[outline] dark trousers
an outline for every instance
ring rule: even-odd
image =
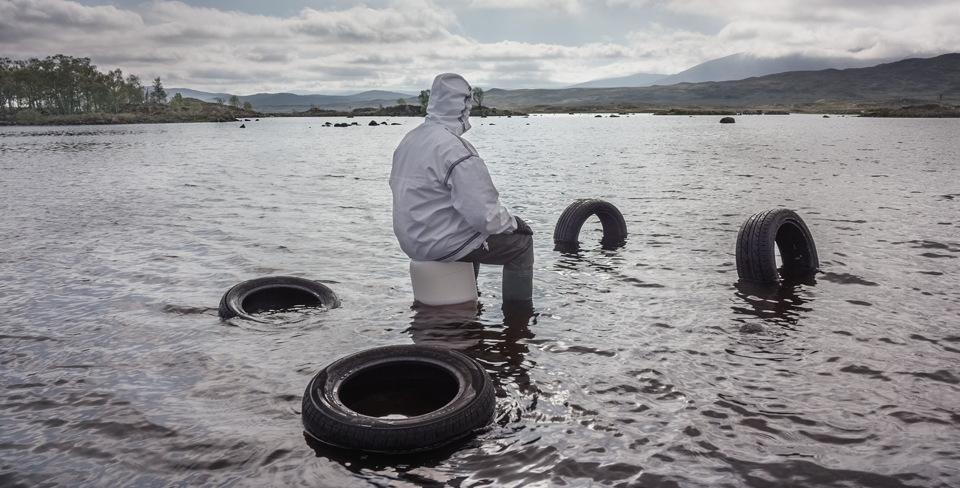
[[[488,236],[486,249],[482,246],[458,260],[464,262],[474,262],[475,272],[479,271],[479,264],[503,265],[502,286],[502,296],[504,301],[532,300],[532,286],[534,258],[531,235],[517,234],[497,234]]]

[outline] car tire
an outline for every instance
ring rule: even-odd
[[[466,436],[488,425],[493,419],[495,400],[492,380],[479,363],[459,352],[434,346],[402,345],[370,349],[341,358],[321,370],[309,383],[304,393],[302,405],[303,432],[316,440],[336,447],[374,452],[410,452],[436,448]]]
[[[781,277],[777,267],[775,251],[779,249],[783,271],[798,274],[815,272],[819,266],[817,250],[811,234],[803,220],[792,210],[780,208],[758,213],[747,219],[739,229],[736,248],[736,264],[739,279],[747,281],[773,283],[779,282]]]
[[[559,218],[555,228],[554,235],[555,250],[563,252],[577,252],[579,248],[579,234],[583,225],[590,216],[595,215],[600,219],[603,230],[601,245],[604,249],[612,249],[624,245],[627,237],[627,230],[624,218],[619,210],[613,205],[608,202],[596,199],[581,199],[575,201],[566,208]]]
[[[277,276],[258,278],[242,282],[232,287],[223,295],[218,308],[219,317],[224,320],[236,317],[253,319],[252,314],[272,310],[282,310],[300,306],[313,307],[338,308],[341,304],[340,299],[333,290],[319,282],[298,277]]]

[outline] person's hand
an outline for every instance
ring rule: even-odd
[[[517,229],[513,231],[514,234],[529,235],[533,235],[533,231],[522,219],[515,215],[515,219],[517,224]]]

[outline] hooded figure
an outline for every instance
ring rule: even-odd
[[[529,300],[532,296],[532,232],[522,220],[511,215],[502,204],[485,164],[474,147],[461,137],[470,128],[469,119],[472,97],[471,87],[461,76],[454,74],[441,74],[433,81],[425,121],[405,136],[394,153],[390,184],[393,195],[393,226],[402,250],[410,257],[417,260],[449,262],[456,261],[504,265],[503,300]]]

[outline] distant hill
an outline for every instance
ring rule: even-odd
[[[601,88],[624,87],[633,87],[648,86],[659,80],[669,76],[662,74],[640,73],[623,77],[600,79],[574,85],[565,88]]]
[[[600,105],[619,102],[624,103],[688,106],[694,105],[739,108],[764,105],[812,103],[823,100],[843,101],[912,99],[935,100],[939,94],[943,94],[945,102],[960,103],[960,54],[954,53],[927,59],[909,59],[866,68],[830,69],[815,71],[795,71],[733,81],[694,83],[682,83],[666,86],[654,86],[631,88],[573,88],[556,90],[538,89],[516,90],[490,90],[486,92],[485,104],[506,109],[526,109],[539,105],[567,106],[586,105]]]
[[[183,98],[194,98],[205,102],[214,103],[217,96],[228,100],[231,95],[226,93],[214,93],[206,92],[184,88],[165,88],[164,89],[167,94],[168,99],[177,93],[180,93]]]
[[[863,68],[876,65],[878,61],[865,61],[852,58],[828,58],[793,55],[774,58],[764,58],[744,53],[740,53],[706,62],[676,74],[661,78],[645,86],[659,85],[663,86],[681,83],[692,83],[730,81],[794,71],[815,71],[829,69]]]
[[[669,85],[686,82],[692,83],[737,80],[791,71],[812,71],[832,68],[839,69],[866,67],[876,65],[876,61],[865,61],[853,58],[828,58],[793,55],[774,58],[764,58],[744,53],[740,53],[705,62],[676,74],[671,75],[640,73],[629,76],[594,80],[570,86],[565,88],[593,88],[638,87],[660,85]]]
[[[298,95],[290,93],[262,93],[238,97],[241,102],[250,102],[254,110],[264,113],[287,113],[293,111],[304,111],[310,109],[311,105],[321,109],[347,111],[357,108],[377,107],[381,104],[385,106],[393,106],[399,98],[404,98],[408,104],[419,104],[416,96],[403,93],[379,90],[373,90],[350,95]],[[207,102],[215,102],[218,97],[227,100],[233,95],[225,93],[215,93],[205,92],[184,88],[164,88],[169,97],[178,92],[184,97],[195,98]]]

